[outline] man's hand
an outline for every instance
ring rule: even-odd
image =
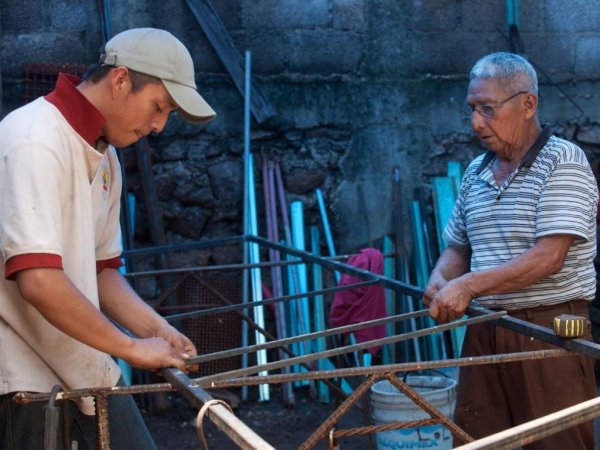
[[[164,339],[169,342],[175,353],[185,360],[197,355],[197,351],[196,348],[189,338],[188,338],[168,323],[166,323],[163,327],[157,330],[156,336]],[[191,366],[185,366],[185,369],[179,369],[188,373],[194,372],[198,370],[198,365],[193,365]]]
[[[474,297],[467,287],[462,277],[460,277],[449,282],[435,294],[430,304],[430,316],[439,323],[446,323],[457,319],[463,316],[467,308],[470,304]]]
[[[153,338],[148,338],[144,339],[132,338],[132,345],[127,355],[122,357],[134,367],[142,369],[158,370],[158,369],[175,367],[183,371],[187,370],[185,364],[185,359],[182,354],[177,352],[173,346],[166,340],[162,338],[157,337]]]
[[[433,299],[440,289],[441,289],[447,284],[447,280],[443,277],[439,271],[434,271],[430,277],[422,300],[424,305],[428,308],[433,300]]]

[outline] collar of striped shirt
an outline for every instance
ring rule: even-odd
[[[541,133],[526,154],[519,165],[519,167],[530,167],[535,160],[540,151],[546,144],[551,134],[551,128],[549,124],[543,124]],[[485,155],[481,163],[476,172],[477,176],[481,173],[494,158],[496,155],[493,151],[488,151]]]

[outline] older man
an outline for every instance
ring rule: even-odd
[[[594,257],[596,233],[595,222],[598,194],[595,180],[583,150],[571,143],[552,135],[549,126],[540,126],[538,119],[538,89],[536,72],[524,58],[511,53],[494,53],[480,59],[471,70],[465,113],[470,118],[473,131],[489,151],[473,161],[466,171],[455,207],[443,236],[449,247],[441,255],[431,275],[424,298],[434,320],[445,322],[460,318],[474,298],[483,306],[496,310],[507,310],[511,316],[549,328],[553,318],[563,313],[588,316],[588,305],[595,293]],[[464,368],[460,372],[455,421],[475,438],[482,437],[595,397],[594,362],[585,356]],[[539,350],[554,347],[529,337],[487,323],[467,328],[462,356]],[[594,449],[593,423],[588,422],[529,445],[528,449]]]

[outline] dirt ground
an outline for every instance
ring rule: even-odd
[[[282,401],[281,388],[273,385],[271,389],[271,399],[267,402],[258,402],[256,398],[256,387],[249,389],[249,400],[243,403],[234,411],[237,417],[277,450],[295,450],[329,417],[336,408],[335,403],[323,404],[311,398],[308,387],[303,387],[294,391],[296,400],[294,408],[287,408]],[[192,409],[177,393],[169,394],[170,406],[166,411],[155,411],[151,413],[141,408],[147,425],[157,445],[160,450],[184,450],[201,449],[195,426],[197,411]],[[213,425],[209,418],[204,418],[205,435],[209,450],[226,450],[239,448],[229,438]],[[368,418],[362,410],[354,406],[340,421],[339,429],[368,425]],[[362,450],[369,449],[369,439],[365,435],[340,440],[340,447],[345,450]],[[314,449],[327,449],[327,442],[321,441]]]

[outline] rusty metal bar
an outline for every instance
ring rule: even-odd
[[[288,247],[265,239],[257,236],[246,236],[245,239],[286,254],[298,257],[309,263],[315,263],[323,265],[329,269],[351,275],[362,279],[373,280],[385,287],[396,290],[404,294],[416,297],[421,297],[424,291],[418,287],[383,276],[346,264],[316,256],[308,252]]]
[[[259,344],[200,355],[186,360],[186,365],[192,365],[219,359],[226,358],[265,349],[276,348],[296,342],[345,333],[357,330],[395,322],[402,320],[408,320],[412,318],[421,317],[428,314],[428,309],[392,316],[384,318],[334,328],[330,328],[326,330],[267,342],[263,344]]]
[[[444,360],[402,363],[387,365],[363,367],[356,367],[288,375],[281,374],[264,376],[243,377],[217,381],[205,382],[200,378],[193,380],[196,384],[205,388],[218,388],[237,387],[245,385],[254,385],[266,383],[275,384],[290,381],[298,381],[306,379],[314,379],[363,376],[381,373],[388,373],[409,372],[433,369],[503,363],[552,358],[577,356],[577,353],[558,349],[554,350],[545,350],[507,354],[490,355]]]
[[[243,244],[247,239],[243,236],[240,235],[236,236],[207,240],[203,240],[174,244],[170,244],[127,250],[123,252],[123,257],[134,257],[152,255],[159,253],[190,250],[193,249],[200,249],[233,244]]]
[[[561,357],[568,357],[577,356],[576,352],[569,352],[562,349],[557,349],[484,356],[432,361],[403,363],[387,365],[349,368],[293,374],[245,377],[217,381],[203,382],[201,378],[191,380],[192,385],[207,389],[214,388],[237,387],[244,385],[254,385],[268,383],[272,384],[309,379],[322,379],[340,377],[350,377],[390,373],[407,372],[455,367],[503,363]],[[164,392],[176,390],[171,383],[156,383],[144,385],[86,388],[59,392],[56,396],[56,400],[73,399],[87,396],[106,395],[132,395],[156,392]],[[47,401],[50,397],[50,393],[17,392],[12,399],[21,405],[36,401]]]
[[[592,399],[525,423],[456,448],[463,450],[471,450],[514,449],[552,435],[558,432],[600,416],[600,397]]]
[[[272,446],[265,441],[234,415],[231,411],[221,404],[217,403],[210,405],[206,413],[213,423],[241,448],[245,450],[276,450]],[[190,378],[178,369],[162,369],[159,374],[166,378],[193,407],[200,408],[206,403],[213,400],[213,399],[206,391],[199,387],[191,384]]]
[[[148,277],[152,276],[183,273],[192,272],[229,271],[227,270],[240,270],[254,268],[267,268],[281,266],[288,266],[292,265],[307,264],[298,258],[293,260],[284,260],[275,262],[243,263],[229,264],[206,266],[196,266],[183,268],[165,269],[131,272],[124,274],[125,277],[130,278]],[[321,256],[326,260],[338,260],[342,261],[351,257],[353,255],[338,255],[336,256]],[[396,257],[394,253],[382,255],[386,258]]]
[[[276,337],[271,334],[266,330],[255,323],[255,321],[242,311],[235,311],[252,329],[261,333],[268,339],[272,341],[276,341]],[[208,289],[224,303],[227,304],[233,304],[228,299],[210,285],[206,283],[196,274],[191,275],[200,283]],[[340,387],[328,380],[323,380],[324,383],[328,385],[331,390],[340,398],[345,398],[346,394],[342,391]],[[294,353],[286,346],[284,346],[280,349],[288,355],[293,357],[298,356]],[[309,371],[315,369],[304,363],[301,365]]]
[[[374,374],[357,387],[351,395],[347,397],[333,413],[307,438],[305,442],[298,447],[298,450],[307,450],[311,449],[323,438],[327,435],[327,433],[352,406],[363,396],[379,377]]]
[[[275,298],[252,302],[250,306],[246,303],[238,303],[225,306],[198,311],[167,316],[163,317],[169,322],[209,315],[247,309],[251,307],[289,301],[301,298],[312,297],[318,295],[329,294],[349,289],[359,288],[376,284],[376,281],[367,281],[363,282],[329,288],[317,291],[311,291],[306,293],[296,294]]]
[[[374,340],[367,341],[359,344],[351,345],[298,357],[290,358],[283,361],[276,361],[257,366],[253,366],[220,373],[203,377],[198,380],[209,382],[271,370],[278,369],[290,365],[308,362],[348,353],[355,351],[367,349],[376,345],[383,345],[423,336],[456,328],[461,326],[484,322],[501,317],[507,313],[501,311],[487,315],[435,326],[430,328]]]
[[[498,320],[494,320],[493,323],[503,327],[532,337],[554,345],[592,357],[596,359],[600,359],[600,345],[596,343],[582,339],[564,339],[556,335],[553,330],[522,320],[507,315]],[[478,306],[470,306],[466,312],[470,315],[479,316],[486,315],[494,311]]]
[[[110,450],[110,437],[109,428],[108,405],[108,401],[105,395],[100,394],[95,396],[95,400],[97,435],[97,449],[102,450]]]
[[[396,422],[387,424],[358,427],[339,430],[335,430],[333,433],[333,438],[337,439],[345,437],[350,437],[362,435],[401,429],[423,427],[423,426],[439,424],[441,422],[433,417],[428,419],[425,419],[402,422]]]

